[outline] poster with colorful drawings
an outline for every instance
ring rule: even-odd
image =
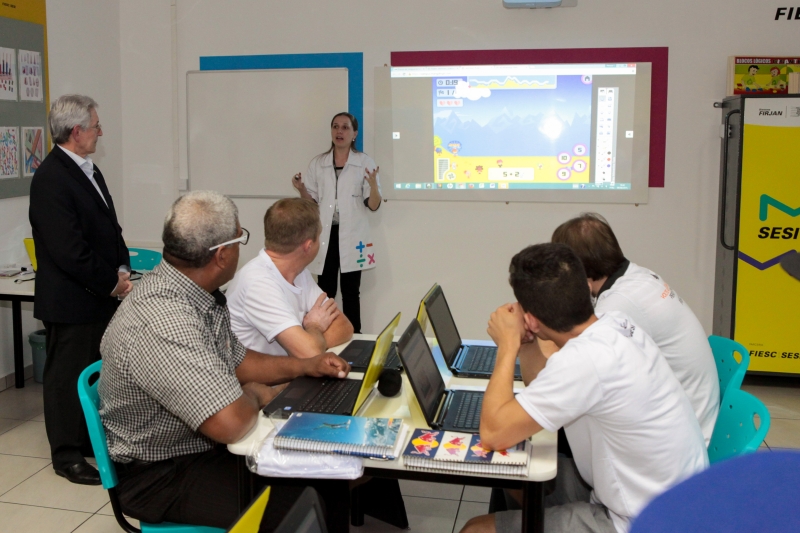
[[[17,100],[17,81],[16,58],[15,50],[10,48],[4,48],[0,47],[0,100]]]
[[[19,155],[18,128],[14,127],[0,127],[0,178],[14,178],[19,176]]]
[[[19,49],[19,56],[20,90],[20,101],[36,101],[41,102],[43,98],[42,61],[40,52],[23,50]]]
[[[32,128],[22,127],[23,149],[23,176],[27,177],[32,176],[43,160],[44,154],[44,132],[43,128],[35,127]]]

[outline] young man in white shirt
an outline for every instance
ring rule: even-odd
[[[483,400],[480,430],[483,445],[492,449],[505,449],[544,429],[553,432],[564,426],[573,451],[574,461],[560,456],[555,491],[545,499],[544,523],[546,532],[627,532],[634,516],[655,496],[709,465],[701,431],[686,395],[652,339],[623,314],[609,313],[598,317],[594,313],[583,267],[574,252],[566,245],[549,243],[530,246],[511,259],[510,282],[519,303],[503,305],[492,314],[487,331],[498,346],[497,361]],[[461,533],[520,531],[521,511],[508,511],[471,519]],[[513,391],[514,366],[518,355],[526,387],[516,398]],[[539,349],[536,338],[554,342],[559,350],[546,358]]]
[[[301,358],[311,357],[324,352],[330,347],[347,341],[353,336],[353,327],[347,318],[316,284],[306,267],[313,261],[319,251],[321,226],[318,206],[313,201],[297,198],[286,198],[278,201],[269,208],[264,216],[265,247],[235,275],[226,294],[230,311],[232,329],[246,348],[273,355],[290,355]]]
[[[687,304],[659,275],[626,259],[612,230],[603,217],[594,213],[585,213],[560,225],[553,234],[552,241],[570,246],[581,261],[586,271],[592,295],[596,299],[595,312],[621,311],[629,316],[648,333],[658,346],[684,389],[692,405],[708,446],[719,410],[720,396],[718,375],[714,358],[703,327]]]

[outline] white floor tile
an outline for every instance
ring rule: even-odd
[[[33,421],[41,422],[45,422],[44,413],[42,413],[31,419]]]
[[[417,497],[405,496],[404,500],[408,517],[410,529],[414,531],[429,533],[451,533],[455,522],[460,502],[456,501],[426,497]]]
[[[49,465],[50,461],[45,459],[6,455],[0,455],[0,496],[12,489]]]
[[[97,512],[109,501],[107,491],[100,486],[91,486],[74,484],[56,475],[53,469],[49,467],[43,469],[0,497],[0,501],[6,502],[40,506],[52,508],[93,513]]]
[[[401,492],[404,496],[422,497],[431,498],[453,500],[460,500],[463,490],[463,485],[446,484],[404,480],[399,480]]]
[[[80,527],[76,529],[74,533],[120,533],[122,530],[114,517],[100,514],[95,514],[90,519],[83,523]],[[139,528],[139,523],[137,520],[129,519],[129,523],[135,527]]]
[[[29,380],[26,384],[25,388],[20,389],[10,388],[0,392],[0,412],[3,418],[8,418],[22,420],[28,420],[43,413],[42,385]]]
[[[800,420],[788,419],[780,419],[772,418],[770,427],[765,440],[770,448],[789,448],[796,449],[800,448]]]
[[[788,385],[784,386],[774,385],[750,385],[744,384],[742,389],[752,394],[761,400],[769,410],[772,418],[787,419],[800,419],[800,388]]]
[[[0,503],[0,533],[70,533],[92,516],[91,514],[78,512],[23,505]]]
[[[0,435],[20,425],[25,422],[22,420],[4,418],[0,418]]]
[[[480,502],[474,502],[462,501],[458,513],[453,532],[458,533],[468,520],[476,516],[484,515],[488,513],[488,503]]]
[[[7,454],[50,459],[50,447],[48,442],[44,423],[28,421],[0,435],[0,454]]]
[[[476,502],[482,502],[486,503],[490,502],[491,493],[492,489],[489,487],[465,486],[461,501]]]

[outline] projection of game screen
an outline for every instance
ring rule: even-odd
[[[514,200],[593,201],[646,201],[649,136],[649,64],[569,64],[561,65],[510,65],[411,67],[390,68],[390,96],[385,99],[390,110],[380,113],[381,101],[376,96],[377,122],[388,120],[392,126],[379,124],[376,134],[393,161],[390,176],[381,169],[385,184],[389,176],[394,197],[404,199],[508,199],[511,193]],[[380,87],[376,72],[376,90]],[[391,135],[391,147],[385,144]]]

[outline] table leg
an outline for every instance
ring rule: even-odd
[[[25,384],[24,371],[23,346],[22,329],[21,301],[17,299],[12,299],[12,320],[13,340],[14,356],[15,378],[15,388],[24,388]]]
[[[522,533],[544,533],[544,485],[540,482],[527,482],[523,488],[522,529]]]

